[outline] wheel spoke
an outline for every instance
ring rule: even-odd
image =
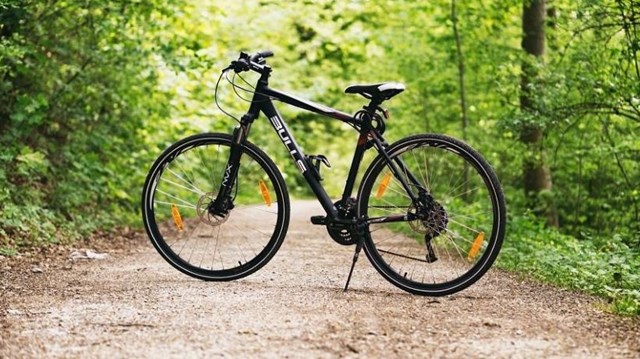
[[[195,189],[192,187],[187,187],[174,182],[169,180],[165,178],[161,178],[161,180],[165,182],[173,185],[187,190],[191,192],[195,193],[199,195],[204,195],[205,193],[197,189]]]
[[[379,249],[379,252],[408,259],[414,260],[416,261],[428,263],[426,260],[427,259],[423,259],[397,253],[390,251]]]
[[[183,206],[188,207],[194,206],[192,207],[195,208],[195,206],[191,203],[189,201],[185,200],[173,195],[158,189],[157,192],[162,194],[168,197],[175,199],[183,204]],[[156,203],[165,203],[167,202],[162,202],[156,201]]]
[[[157,204],[163,204],[169,206],[176,205],[174,206],[185,208],[196,209],[196,206],[188,204],[179,204],[162,201],[155,200],[154,203]]]
[[[178,174],[178,173],[167,167],[167,171],[190,186],[196,193],[205,193],[200,189],[191,181]]]

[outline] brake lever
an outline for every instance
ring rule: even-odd
[[[232,61],[230,65],[224,70],[222,71],[226,71],[228,69],[232,69],[237,73],[238,73],[250,70],[250,66],[248,62],[244,59],[238,59],[240,60],[236,60]]]

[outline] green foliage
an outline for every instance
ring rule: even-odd
[[[632,26],[639,3],[632,0],[609,1],[553,2],[556,14],[552,20],[554,24],[546,29],[548,48],[544,60],[534,63],[538,76],[532,112],[518,111],[518,63],[502,64],[498,79],[498,89],[506,104],[511,104],[511,109],[501,120],[500,125],[507,134],[518,134],[523,127],[533,124],[543,129],[545,136],[539,152],[545,154],[553,177],[553,190],[549,197],[558,205],[562,232],[582,238],[584,233],[600,236],[617,233],[625,244],[633,248],[640,246],[640,203],[637,194],[637,184],[640,180],[640,165],[638,147],[640,108],[637,104],[640,91],[637,52],[638,35],[637,26]],[[518,184],[522,180],[515,176],[518,172],[512,171],[501,177],[508,183]],[[520,150],[511,155],[512,161],[522,161]]]
[[[617,234],[580,240],[570,236],[561,234],[557,230],[546,228],[539,220],[525,214],[524,216],[510,216],[507,229],[508,237],[503,246],[497,266],[565,287],[578,289],[604,297],[610,304],[610,309],[617,313],[628,315],[640,315],[640,251],[626,245],[624,238]]]
[[[145,143],[136,131],[146,123],[165,115],[163,103],[157,100],[164,95],[155,92],[155,73],[150,71],[151,39],[144,32],[154,27],[144,25],[152,12],[159,10],[154,3],[125,5],[109,2],[66,1],[49,3],[19,1],[0,3],[0,98],[0,180],[2,187],[0,210],[0,246],[5,254],[14,253],[13,246],[53,243],[71,240],[96,229],[126,224],[135,220],[136,194],[144,174],[139,170],[153,158],[144,155]]]

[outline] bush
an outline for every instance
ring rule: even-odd
[[[637,259],[640,254],[637,249],[628,248],[622,235],[615,234],[607,238],[601,237],[580,240],[568,235],[561,234],[557,230],[548,228],[533,216],[511,216],[508,222],[507,236],[497,263],[499,267],[532,276],[543,281],[570,288],[579,289],[606,298],[610,304],[613,312],[626,315],[640,315],[640,263]]]

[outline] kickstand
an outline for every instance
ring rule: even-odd
[[[363,245],[363,241],[361,237],[359,238],[358,238],[352,263],[348,277],[344,288],[344,292],[346,292],[348,288],[358,257]]]
[[[425,234],[425,244],[427,249],[426,260],[428,263],[432,263],[438,260],[438,259],[433,249],[433,247],[431,243],[432,239],[432,236],[428,234]]]

